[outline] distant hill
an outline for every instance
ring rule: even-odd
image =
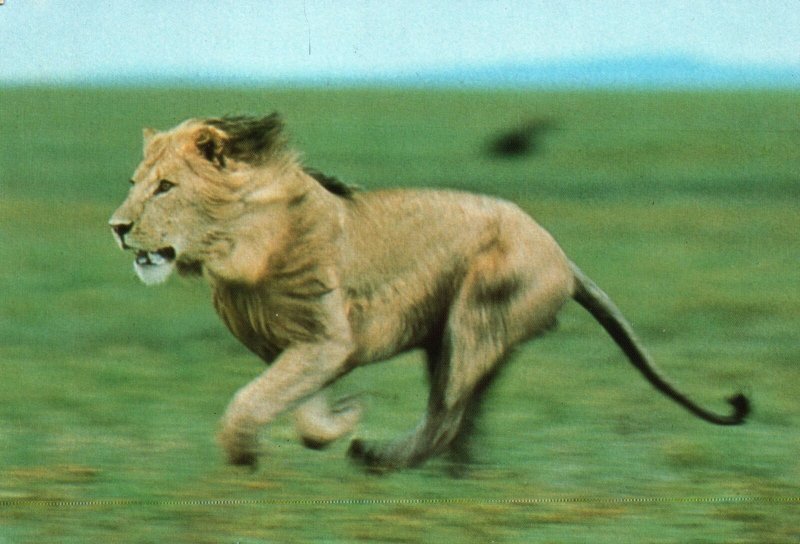
[[[479,66],[421,72],[401,78],[393,78],[395,82],[404,82],[409,84],[441,86],[494,87],[623,88],[800,88],[800,67],[777,68],[748,65],[725,65],[697,60],[689,57],[676,56],[672,57],[636,57],[611,59],[499,64],[494,66]]]
[[[277,77],[262,73],[240,73],[234,65],[224,69],[176,70],[166,74],[139,72],[107,73],[52,80],[57,83],[108,86],[144,85],[165,86],[346,86],[508,88],[597,89],[718,89],[800,89],[800,65],[781,67],[713,63],[684,56],[642,56],[634,57],[587,60],[517,63],[431,68],[415,70],[350,73],[329,72],[312,75]],[[48,79],[34,80],[26,82],[48,84]],[[4,83],[27,83],[13,80]]]

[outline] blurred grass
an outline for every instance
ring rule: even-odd
[[[800,293],[797,271],[800,181],[800,95],[786,92],[688,93],[582,93],[355,90],[184,90],[1,88],[0,93],[0,286],[0,542],[202,542],[509,541],[786,542],[799,539],[798,341]],[[134,279],[129,257],[116,250],[104,222],[127,191],[127,180],[139,159],[141,127],[167,128],[189,116],[282,111],[307,163],[369,189],[386,186],[443,186],[490,193],[517,201],[554,234],[570,256],[615,298],[665,372],[702,403],[721,411],[723,397],[741,388],[754,399],[753,419],[741,428],[716,428],[695,420],[656,393],[632,370],[597,325],[574,304],[566,308],[559,331],[522,347],[492,393],[475,447],[477,462],[466,479],[450,479],[444,462],[384,477],[367,476],[344,461],[345,441],[321,453],[301,449],[287,420],[264,431],[266,453],[256,473],[226,467],[213,439],[217,421],[233,392],[263,367],[232,339],[215,317],[202,282],[179,281],[148,290]],[[417,354],[409,354],[392,363],[359,370],[338,385],[342,391],[364,391],[368,410],[359,435],[386,439],[410,428],[422,412],[426,390]],[[556,125],[534,157],[507,161],[492,160],[483,152],[490,136],[529,117],[550,117]]]

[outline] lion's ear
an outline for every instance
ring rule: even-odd
[[[142,131],[143,141],[143,146],[145,150],[157,133],[156,129],[148,128],[144,128]]]
[[[224,149],[226,137],[225,133],[213,127],[208,126],[204,126],[197,131],[194,139],[195,145],[199,153],[207,160],[220,167],[225,167]]]

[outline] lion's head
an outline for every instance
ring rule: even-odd
[[[206,271],[232,281],[255,281],[265,266],[264,247],[279,242],[287,227],[285,213],[291,202],[302,198],[306,180],[321,182],[332,181],[299,168],[294,155],[286,149],[280,116],[273,114],[262,118],[234,117],[211,119],[191,119],[166,132],[144,131],[144,158],[131,178],[132,186],[126,199],[109,221],[119,247],[134,252],[134,270],[145,284],[156,284],[165,281],[175,269],[182,273],[198,273]]]

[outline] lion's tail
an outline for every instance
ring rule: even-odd
[[[701,407],[676,389],[657,371],[648,355],[640,344],[630,325],[606,293],[602,290],[575,265],[571,263],[576,285],[573,298],[590,313],[592,314],[623,351],[631,362],[655,388],[703,420],[720,425],[735,425],[743,423],[750,410],[748,398],[740,393],[727,399],[734,409],[730,415],[718,415]]]

